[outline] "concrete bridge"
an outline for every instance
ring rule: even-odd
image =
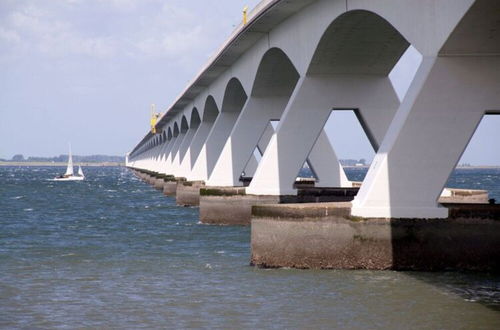
[[[296,260],[284,262],[272,257],[262,261],[262,249],[254,247],[254,240],[272,227],[273,235],[286,235],[262,248],[267,251],[291,238],[269,223],[269,219],[282,218],[296,204],[290,204],[278,211],[277,205],[251,209],[252,205],[289,202],[326,201],[352,202],[338,204],[297,206],[304,218],[323,218],[332,213],[352,219],[387,219],[389,249],[394,248],[395,219],[448,219],[462,213],[439,202],[443,189],[483,116],[500,113],[500,1],[490,0],[263,0],[250,14],[247,24],[239,26],[220,49],[169,108],[156,125],[157,134],[148,133],[127,156],[127,166],[176,186],[177,195],[180,188],[198,195],[201,188],[200,214],[204,214],[203,196],[225,199],[214,203],[232,208],[241,206],[243,213],[253,214],[257,232],[252,229],[253,261],[265,265],[302,264]],[[323,129],[331,111],[354,110],[376,154],[365,179],[358,190],[347,178]],[[399,99],[388,76],[403,54],[412,45],[422,56],[422,60],[405,96]],[[312,192],[295,179],[304,162],[309,163],[317,178]],[[489,225],[498,229],[498,208],[491,206],[482,217],[491,218]],[[316,235],[325,222],[315,227],[309,224],[300,229],[305,234]],[[500,251],[498,236],[489,237],[494,247],[496,261]],[[336,238],[327,233],[323,238],[327,243]],[[262,155],[260,161],[253,155],[256,148]],[[359,263],[360,267],[371,267],[365,263],[371,257]],[[391,260],[388,267],[395,267],[393,250]],[[241,174],[250,178],[247,188]],[[246,217],[242,214],[230,213],[232,217]],[[349,225],[353,232],[363,230]],[[271,121],[280,121],[275,129]]]

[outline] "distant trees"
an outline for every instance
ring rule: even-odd
[[[88,156],[83,156],[73,155],[73,162],[96,163],[112,162],[121,163],[125,163],[125,156],[92,155]],[[18,162],[26,161],[29,162],[68,162],[68,155],[61,155],[53,157],[36,157],[30,156],[25,159],[22,154],[18,154],[12,157],[11,161]]]
[[[21,161],[25,161],[24,156],[21,154],[17,154],[12,157],[12,161],[20,162]]]
[[[354,159],[341,159],[339,160],[341,164],[341,165],[346,166],[356,166],[357,164],[361,164],[366,167],[367,163],[366,159],[363,158],[358,160]]]

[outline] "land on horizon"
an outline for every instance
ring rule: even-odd
[[[27,162],[58,163],[67,163],[68,159],[68,154],[62,154],[58,156],[49,157],[37,156],[29,156],[26,158],[21,154],[16,154],[9,160],[0,158],[0,162]],[[109,162],[124,163],[125,161],[125,156],[101,155],[89,155],[85,156],[79,155],[72,155],[73,160],[74,162],[89,163],[104,163]]]
[[[11,160],[0,159],[0,166],[66,166],[68,161],[68,155],[62,155],[51,157],[36,157],[30,156],[26,158],[21,154],[17,154],[10,159]],[[73,155],[72,157],[75,165],[86,166],[125,166],[125,157],[121,156],[97,155],[82,156],[80,155]]]
[[[39,162],[33,161],[29,162],[27,161],[23,162],[5,161],[0,161],[0,166],[42,166],[65,167],[67,166],[67,162]],[[74,162],[74,166],[96,167],[103,166],[125,166],[125,162]]]

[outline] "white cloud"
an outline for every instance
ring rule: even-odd
[[[143,39],[138,38],[134,43],[138,50],[144,55],[154,57],[167,57],[172,58],[185,55],[189,53],[194,52],[203,48],[201,46],[203,38],[202,28],[198,26],[187,30],[167,32]]]
[[[213,22],[208,16],[200,15],[200,10],[194,10],[187,5],[178,4],[174,1],[162,5],[160,10],[155,14],[147,17],[141,17],[136,33],[132,34],[129,40],[134,49],[132,51],[134,57],[143,58],[166,58],[185,66],[199,65],[200,59],[208,58],[207,53],[211,53],[210,49],[215,49],[221,41],[213,42],[220,38],[220,26],[217,22]]]
[[[0,27],[0,40],[3,40],[4,42],[11,43],[19,43],[21,40],[20,36],[14,31],[8,30],[4,28]]]
[[[108,4],[115,8],[116,9],[123,11],[131,11],[137,8],[138,3],[139,4],[143,5],[145,1],[144,0],[140,1],[132,0],[99,0],[97,1],[103,4]]]
[[[32,5],[29,5],[19,8],[9,14],[4,22],[8,27],[0,26],[0,40],[5,40],[10,42],[14,41],[18,43],[22,42],[21,46],[30,51],[36,51],[49,56],[84,55],[99,57],[107,57],[114,54],[114,44],[112,38],[90,36],[86,36],[79,33],[69,21],[61,20],[49,11]]]
[[[99,58],[127,57],[134,60],[166,59],[175,65],[180,63],[183,67],[198,66],[223,42],[225,34],[229,35],[231,23],[234,17],[229,16],[222,20],[213,20],[213,12],[221,11],[220,5],[205,5],[178,0],[170,0],[166,2],[159,0],[64,0],[45,2],[26,0],[22,2],[14,1],[0,12],[0,51],[15,54],[38,55],[59,58],[76,55]]]

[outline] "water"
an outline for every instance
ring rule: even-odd
[[[428,273],[377,271],[321,271],[282,269],[266,270],[248,266],[250,229],[246,227],[210,226],[198,224],[198,209],[177,207],[173,199],[165,197],[121,168],[86,168],[87,181],[81,182],[56,182],[45,180],[61,172],[62,168],[30,168],[0,167],[0,327],[8,329],[19,328],[125,328],[280,328],[409,329],[413,328],[436,329],[500,329],[500,276],[491,274],[446,272]],[[462,175],[455,175],[456,183],[492,181],[498,195],[500,175],[467,172]]]
[[[500,204],[500,168],[458,168],[460,169],[455,169],[453,173],[445,186],[449,188],[474,189],[484,189],[489,191],[489,197],[494,199]],[[351,181],[363,181],[368,169],[366,168],[358,168],[353,167],[349,168],[346,168],[346,174]]]

